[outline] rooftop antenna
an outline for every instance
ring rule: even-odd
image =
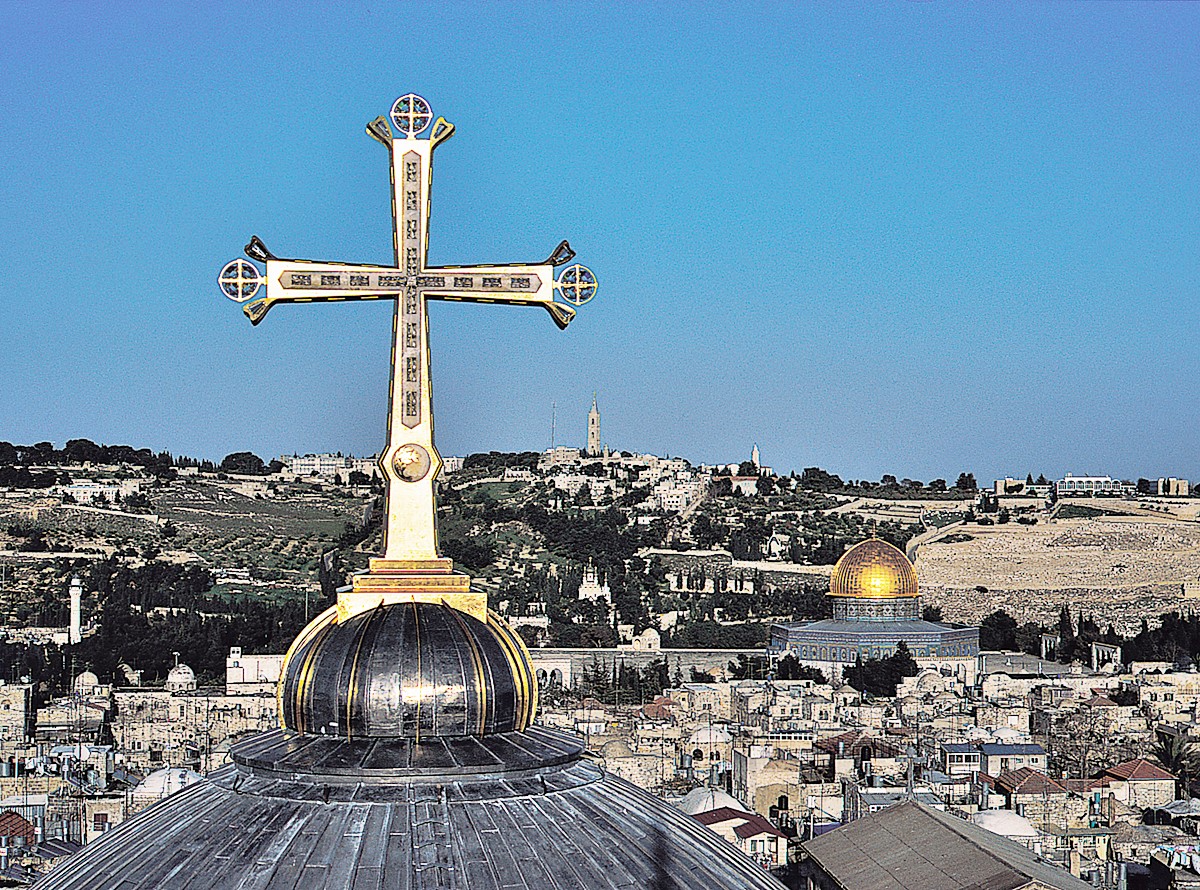
[[[552,413],[551,436],[551,450],[555,449],[556,427],[556,402],[552,402]]]

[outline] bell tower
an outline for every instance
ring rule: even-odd
[[[596,394],[593,392],[593,402],[588,416],[586,455],[593,457],[601,456],[602,452],[600,425],[600,413],[598,409]]]

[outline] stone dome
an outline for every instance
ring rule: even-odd
[[[191,691],[197,688],[196,678],[193,670],[188,665],[180,663],[169,670],[165,684],[166,689],[170,691]]]
[[[536,712],[537,684],[528,653],[519,636],[496,613],[489,613],[486,623],[442,603],[389,603],[340,621],[335,607],[322,614],[301,633],[285,658],[279,688],[282,724],[287,729],[306,734],[330,735],[353,739],[423,739],[477,736],[526,730]]]
[[[636,756],[626,741],[622,739],[615,739],[602,744],[600,752],[604,758],[619,758]]]
[[[833,597],[867,599],[909,598],[918,596],[917,576],[912,564],[903,552],[887,542],[870,538],[850,548],[839,559],[831,575],[829,596]]]
[[[132,790],[131,795],[135,800],[158,799],[171,795],[194,783],[203,779],[202,775],[191,770],[179,768],[163,768],[150,773]]]
[[[993,833],[1012,839],[1034,838],[1039,837],[1039,832],[1028,819],[1010,810],[995,809],[977,812],[970,817],[971,822]]]
[[[699,787],[691,790],[675,805],[683,812],[691,816],[725,807],[741,812],[750,812],[740,801],[720,789],[709,787]]]
[[[733,737],[726,729],[720,726],[702,726],[694,731],[689,738],[688,746],[714,744],[727,744],[731,742]]]
[[[73,691],[79,694],[90,694],[95,686],[100,685],[100,681],[97,675],[90,670],[86,670],[76,676],[73,683]]]

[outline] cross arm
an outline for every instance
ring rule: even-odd
[[[549,264],[534,265],[488,265],[432,267],[424,269],[419,286],[427,299],[513,305],[540,306],[546,309],[560,329],[565,329],[575,314],[575,310],[566,304],[554,302],[554,266]]]
[[[407,288],[407,277],[394,267],[315,262],[304,260],[286,260],[272,257],[266,260],[265,296],[244,306],[243,311],[254,325],[260,323],[272,307],[279,303],[309,303],[393,299]]]

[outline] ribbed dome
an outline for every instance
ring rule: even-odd
[[[409,602],[383,605],[338,623],[336,608],[323,613],[300,634],[285,660],[279,690],[283,727],[305,734],[338,736],[353,739],[429,739],[486,735],[527,729],[535,713],[537,687],[527,650],[518,636],[493,612],[486,623],[442,604]]]
[[[916,597],[918,593],[917,577],[914,568],[905,555],[893,545],[879,539],[869,539],[852,547],[840,558],[832,572],[829,596],[865,599],[880,599],[902,597]]]

